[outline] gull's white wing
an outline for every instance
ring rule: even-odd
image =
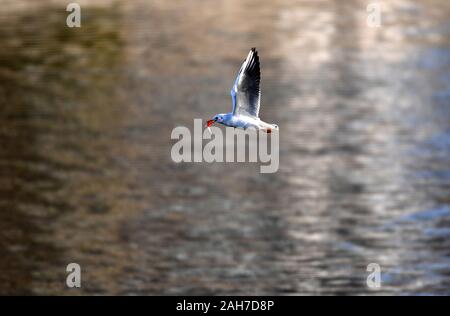
[[[252,48],[240,69],[234,84],[231,90],[231,94],[233,103],[233,114],[247,115],[257,117],[259,116],[260,100],[260,67],[259,58],[256,49]]]

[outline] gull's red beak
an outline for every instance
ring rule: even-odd
[[[215,121],[213,120],[208,120],[206,126],[209,127],[214,124]]]

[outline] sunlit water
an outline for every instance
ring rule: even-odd
[[[381,28],[369,28],[366,23],[366,1],[243,1],[141,1],[101,1],[95,6],[82,3],[82,28],[70,29],[65,26],[65,1],[5,1],[0,16],[0,294],[450,294],[450,1],[384,1]],[[207,119],[232,107],[228,92],[241,61],[252,46],[259,48],[262,64],[262,118],[280,125],[280,170],[274,174],[260,174],[258,164],[191,163],[175,164],[170,157],[172,128],[179,125],[192,126],[194,117]],[[82,289],[66,289],[66,265],[74,261],[82,266]],[[371,291],[366,284],[368,263],[378,263],[382,269],[382,288]]]

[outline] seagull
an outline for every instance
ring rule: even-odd
[[[243,63],[240,69],[230,92],[231,94],[233,106],[232,112],[223,114],[217,114],[211,119],[207,121],[206,127],[210,130],[210,126],[216,123],[231,127],[244,129],[252,128],[270,133],[274,130],[278,130],[277,124],[269,124],[259,119],[260,99],[261,94],[260,87],[260,66],[259,57],[256,48],[252,48]]]

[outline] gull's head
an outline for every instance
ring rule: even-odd
[[[273,126],[275,130],[279,130],[279,129],[278,125],[274,124],[273,125]]]
[[[216,115],[212,118],[213,119],[208,120],[206,125],[208,126],[206,127],[209,127],[215,123],[217,122],[218,123],[223,123],[224,119],[224,115],[222,114],[218,114]]]

